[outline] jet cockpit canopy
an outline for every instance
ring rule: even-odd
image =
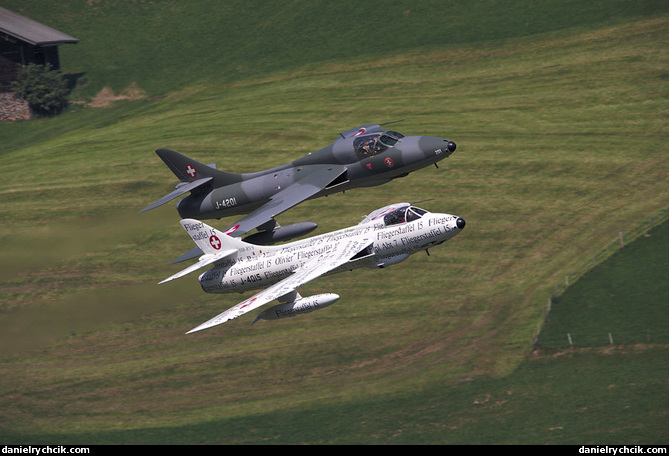
[[[390,226],[413,221],[418,219],[429,212],[425,210],[412,205],[408,203],[397,203],[375,210],[364,218],[361,224],[370,222],[371,221],[380,221],[382,220],[385,226]]]
[[[421,218],[427,211],[423,209],[413,206],[404,206],[393,211],[383,216],[384,224],[387,226],[395,225],[414,221]]]
[[[364,134],[356,137],[353,142],[353,147],[356,154],[361,160],[378,154],[395,145],[398,141],[404,137],[401,133],[388,130],[383,132],[370,134]]]

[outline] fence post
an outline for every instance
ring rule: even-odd
[[[619,232],[619,236],[621,247],[624,247],[623,232],[621,232],[623,231]]]
[[[573,346],[573,343],[572,338],[570,333],[567,333],[567,335],[568,341],[570,346]]]
[[[608,333],[610,345],[614,345],[613,338],[612,339],[612,335],[610,332]]]

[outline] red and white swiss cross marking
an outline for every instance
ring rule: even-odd
[[[197,176],[197,172],[195,168],[192,165],[188,164],[187,164],[185,168],[186,173],[192,178],[194,178]]]
[[[213,248],[217,250],[221,248],[221,244],[222,245],[220,240],[216,235],[212,235],[209,239],[210,244]]]

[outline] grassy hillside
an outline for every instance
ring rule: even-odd
[[[666,445],[667,375],[669,371],[669,354],[666,346],[644,347],[615,347],[607,351],[585,350],[559,353],[554,356],[531,358],[510,375],[495,379],[484,378],[468,379],[455,385],[444,383],[435,388],[413,389],[395,395],[374,395],[354,401],[338,401],[325,404],[298,404],[275,411],[198,421],[175,427],[148,427],[132,430],[93,431],[80,434],[61,433],[20,437],[0,435],[4,442],[40,444],[157,444],[168,445],[191,444],[372,444],[537,445],[562,445],[604,444],[613,445]]]
[[[669,261],[665,253],[669,251],[669,223],[664,223],[618,252],[605,263],[593,269],[581,280],[568,289],[554,304],[549,320],[542,332],[540,342],[542,348],[565,348],[569,346],[568,333],[575,347],[602,346],[609,345],[612,340],[614,344],[657,343],[669,343],[669,324],[666,316],[669,311]]]
[[[373,2],[311,0],[286,3],[261,0],[193,1],[162,1],[158,2],[117,0],[52,2],[40,0],[5,0],[3,6],[75,36],[81,41],[77,45],[60,47],[66,71],[82,75],[77,95],[89,98],[104,86],[110,86],[116,94],[134,82],[151,95],[161,95],[199,81],[216,83],[332,61],[380,58],[411,52],[477,43],[477,45],[554,31],[579,28],[586,30],[608,24],[622,24],[667,11],[666,3],[658,0],[593,2],[548,0],[540,3],[522,0],[502,4],[485,0],[466,2],[432,0],[415,2],[385,0]]]
[[[294,22],[270,20],[279,17],[323,19],[310,13],[311,3],[294,2],[283,10],[238,9],[234,30],[286,26],[275,33],[294,40],[276,64],[261,58],[275,44],[274,34],[256,34],[255,45],[243,34],[234,34],[238,51],[209,61],[193,50],[195,40],[178,40],[150,58],[193,63],[180,73],[136,55],[160,27],[171,31],[178,24],[194,35],[200,22],[178,10],[183,2],[137,3],[69,2],[61,9],[35,2],[22,2],[17,10],[49,12],[56,27],[83,40],[63,53],[66,65],[85,73],[91,87],[78,87],[76,94],[87,98],[106,84],[118,91],[135,81],[153,97],[100,109],[77,105],[60,118],[0,125],[3,165],[2,197],[0,311],[0,435],[75,435],[152,429],[154,438],[165,439],[164,428],[211,425],[227,428],[262,416],[301,424],[310,413],[325,414],[324,423],[340,423],[361,404],[374,404],[378,414],[361,414],[358,423],[382,419],[384,403],[406,403],[405,414],[448,423],[446,415],[411,406],[415,397],[425,398],[458,383],[485,385],[488,378],[508,378],[526,356],[552,284],[640,217],[666,206],[669,194],[666,184],[667,45],[669,18],[662,3],[621,2],[608,2],[595,8],[581,2],[555,3],[553,11],[530,7],[526,16],[493,2],[472,3],[472,10],[454,6],[441,16],[425,1],[424,17],[387,44],[390,31],[377,35],[361,53],[350,50],[365,40],[360,32],[308,57],[311,38],[295,32]],[[157,282],[177,271],[167,263],[191,247],[172,204],[139,216],[137,211],[172,189],[175,181],[152,150],[168,146],[227,170],[250,171],[281,164],[324,146],[353,125],[404,119],[396,128],[404,133],[446,136],[459,144],[450,160],[382,187],[353,191],[309,202],[283,215],[281,223],[316,220],[319,233],[357,223],[364,214],[391,202],[429,199],[424,208],[458,214],[468,221],[465,233],[444,245],[390,269],[332,276],[305,286],[303,295],[332,290],[343,297],[334,307],[298,319],[249,327],[253,317],[237,319],[222,328],[187,337],[182,333],[239,301],[241,296],[204,296],[193,277],[158,286]],[[133,32],[132,46],[115,46],[129,64],[115,67],[113,54],[102,63],[84,43],[94,32],[102,37],[98,49],[127,35]],[[462,39],[442,43],[431,26],[445,15]],[[652,361],[645,361],[643,382],[666,393],[666,384],[653,375]],[[489,28],[493,18],[508,18],[515,25],[496,35]],[[441,442],[438,426],[423,428],[425,441]],[[305,441],[347,441],[313,433]],[[237,64],[235,71],[216,73],[226,59]],[[238,435],[220,434],[217,443],[240,442]],[[392,429],[402,420],[392,413],[383,429]],[[630,435],[619,428],[597,438]],[[393,2],[394,11],[412,11],[412,7]],[[338,6],[326,16],[344,17]],[[247,70],[239,66],[244,56],[251,63]],[[369,442],[362,433],[350,442]],[[597,424],[588,413],[581,422]],[[483,418],[464,414],[466,422]],[[205,23],[215,15],[199,14]]]

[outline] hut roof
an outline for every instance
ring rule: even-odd
[[[0,32],[4,32],[8,35],[36,46],[53,46],[63,44],[73,44],[78,42],[79,40],[64,33],[1,7],[0,8]]]

